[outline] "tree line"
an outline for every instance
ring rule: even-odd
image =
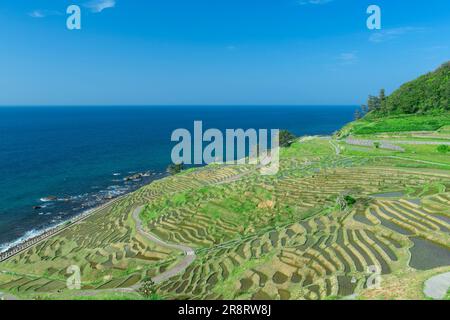
[[[355,119],[357,120],[370,113],[371,115],[380,117],[385,116],[403,114],[425,114],[445,112],[450,111],[450,61],[445,63],[435,71],[431,72],[405,84],[388,96],[386,96],[385,90],[382,88],[377,96],[370,95],[366,104],[362,105],[361,108],[355,111]]]

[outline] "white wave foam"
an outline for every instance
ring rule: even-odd
[[[11,248],[21,244],[22,243],[32,238],[36,237],[45,232],[47,231],[45,230],[40,230],[32,229],[24,234],[23,236],[11,242],[3,244],[0,245],[0,253],[2,253],[10,249]]]

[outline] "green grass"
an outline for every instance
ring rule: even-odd
[[[311,140],[307,140],[300,142],[296,142],[288,148],[283,148],[280,153],[280,157],[286,159],[293,159],[306,157],[321,156],[332,154],[333,150],[331,146],[327,140],[317,139],[313,139]]]
[[[443,134],[450,134],[450,125],[446,125],[439,129],[439,132]]]
[[[437,168],[446,169],[450,168],[450,163],[449,156],[438,151],[436,145],[421,145],[399,144],[396,145],[400,146],[405,149],[405,152],[396,151],[385,149],[378,149],[374,147],[368,147],[348,145],[341,143],[340,144],[343,150],[342,154],[347,156],[370,157],[387,157],[392,156],[421,161],[427,161],[435,163],[449,165],[445,166],[421,163],[421,166],[427,166],[431,168]],[[395,139],[391,142],[395,144],[395,143]],[[406,165],[410,165],[409,163],[405,163]]]
[[[403,115],[380,118],[364,118],[354,122],[345,127],[341,131],[342,134],[370,134],[386,132],[395,132],[418,131],[435,131],[445,126],[450,126],[450,113],[446,113],[439,115]]]

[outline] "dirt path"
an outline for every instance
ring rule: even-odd
[[[449,145],[450,147],[450,142],[446,141],[427,141],[409,140],[381,140],[381,142],[393,142],[398,144],[415,145]]]
[[[425,282],[424,288],[424,292],[425,296],[432,298],[436,300],[440,300],[444,299],[447,293],[450,288],[450,272],[437,275],[429,279]]]
[[[448,141],[442,141],[410,140],[402,140],[390,139],[386,140],[380,139],[381,140],[363,139],[359,139],[350,137],[345,140],[348,144],[348,141],[353,142],[351,141],[360,143],[360,145],[368,145],[373,146],[374,142],[390,144],[392,143],[396,144],[415,145],[449,145],[450,147],[450,142]]]
[[[139,206],[133,210],[132,217],[135,223],[137,232],[150,241],[161,247],[183,251],[186,256],[172,268],[152,278],[152,280],[156,285],[175,276],[182,272],[195,260],[196,256],[195,251],[191,248],[187,246],[167,243],[150,233],[144,230],[139,215],[145,206]],[[101,290],[85,290],[76,292],[75,296],[94,296],[100,293],[137,293],[143,282],[139,282],[132,286],[127,288],[117,288]]]
[[[142,226],[142,222],[139,216],[140,213],[143,209],[143,205],[134,209],[132,216],[136,224],[137,232],[152,242],[162,247],[178,250],[184,252],[185,256],[179,263],[172,268],[152,278],[153,282],[156,284],[160,283],[173,277],[184,271],[196,258],[195,250],[187,246],[183,245],[172,244],[165,242],[154,235],[144,230]]]

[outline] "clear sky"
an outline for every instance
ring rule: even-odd
[[[153,0],[2,0],[0,6],[0,105],[205,104],[362,104],[368,94],[373,94],[383,87],[390,92],[404,82],[433,69],[450,59],[450,0]],[[382,10],[382,30],[369,31],[366,26],[366,10],[369,4],[378,4]],[[82,10],[82,29],[69,31],[66,27],[66,7],[71,4],[78,4]]]

